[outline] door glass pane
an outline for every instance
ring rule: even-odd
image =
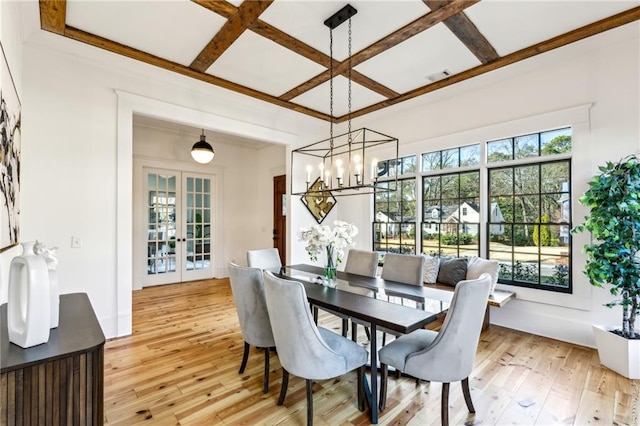
[[[151,172],[147,176],[147,193],[146,198],[148,202],[147,231],[147,275],[153,275],[174,272],[176,267],[175,259],[172,259],[171,253],[175,252],[176,210],[176,197],[175,192],[167,192],[167,186],[173,185],[174,191],[176,176],[159,175]]]
[[[206,178],[187,177],[186,181],[188,205],[196,208],[187,208],[186,226],[187,232],[187,237],[186,270],[210,269],[211,265],[211,197],[210,191],[211,187],[211,180]]]

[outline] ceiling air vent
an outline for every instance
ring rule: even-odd
[[[445,70],[438,72],[432,74],[427,76],[426,79],[432,82],[433,82],[444,79],[448,77],[452,74],[449,70],[445,69]]]

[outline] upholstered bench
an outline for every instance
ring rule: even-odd
[[[488,273],[492,279],[491,292],[488,301],[483,323],[483,331],[490,325],[490,307],[502,307],[517,296],[514,292],[494,289],[497,283],[499,266],[497,260],[489,260],[477,257],[473,257],[469,259],[461,258],[435,257],[422,254],[425,258],[423,275],[424,287],[432,289],[438,292],[444,292],[452,296],[456,285],[460,280],[474,279],[478,278],[482,273]]]

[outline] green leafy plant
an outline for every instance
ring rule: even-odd
[[[587,255],[585,272],[593,286],[600,287],[610,285],[610,293],[621,298],[605,305],[611,307],[620,305],[622,309],[622,329],[616,332],[623,337],[635,339],[640,338],[640,334],[635,331],[635,321],[639,310],[640,294],[640,158],[636,155],[630,155],[615,163],[609,162],[599,168],[601,173],[590,180],[588,189],[580,199],[581,204],[590,207],[590,214],[586,217],[584,222],[573,229],[573,233],[587,231],[591,232],[593,239],[592,243],[585,245],[584,250]]]
[[[535,245],[539,247],[544,246],[550,246],[551,235],[550,228],[548,224],[549,218],[547,214],[543,214],[542,217],[536,218],[535,223],[536,223],[533,228],[533,233],[532,238]]]

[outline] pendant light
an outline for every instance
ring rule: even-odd
[[[191,155],[194,160],[199,163],[204,164],[208,163],[214,158],[215,154],[214,150],[210,144],[206,142],[206,137],[204,133],[204,129],[202,129],[202,133],[199,141],[194,144],[191,150]]]
[[[329,87],[330,128],[329,138],[291,151],[291,195],[298,195],[319,197],[370,194],[395,190],[397,183],[397,173],[391,174],[394,184],[387,177],[379,181],[379,169],[378,160],[381,156],[391,158],[390,162],[397,163],[399,142],[397,138],[366,128],[351,130],[351,84],[352,54],[351,50],[352,32],[351,18],[358,12],[353,6],[348,4],[323,22],[329,29],[330,72]],[[333,103],[334,92],[333,88],[334,70],[333,45],[333,30],[344,22],[348,22],[348,70],[347,74],[348,88],[347,97],[348,101],[347,133],[335,136],[333,129],[334,116]]]

